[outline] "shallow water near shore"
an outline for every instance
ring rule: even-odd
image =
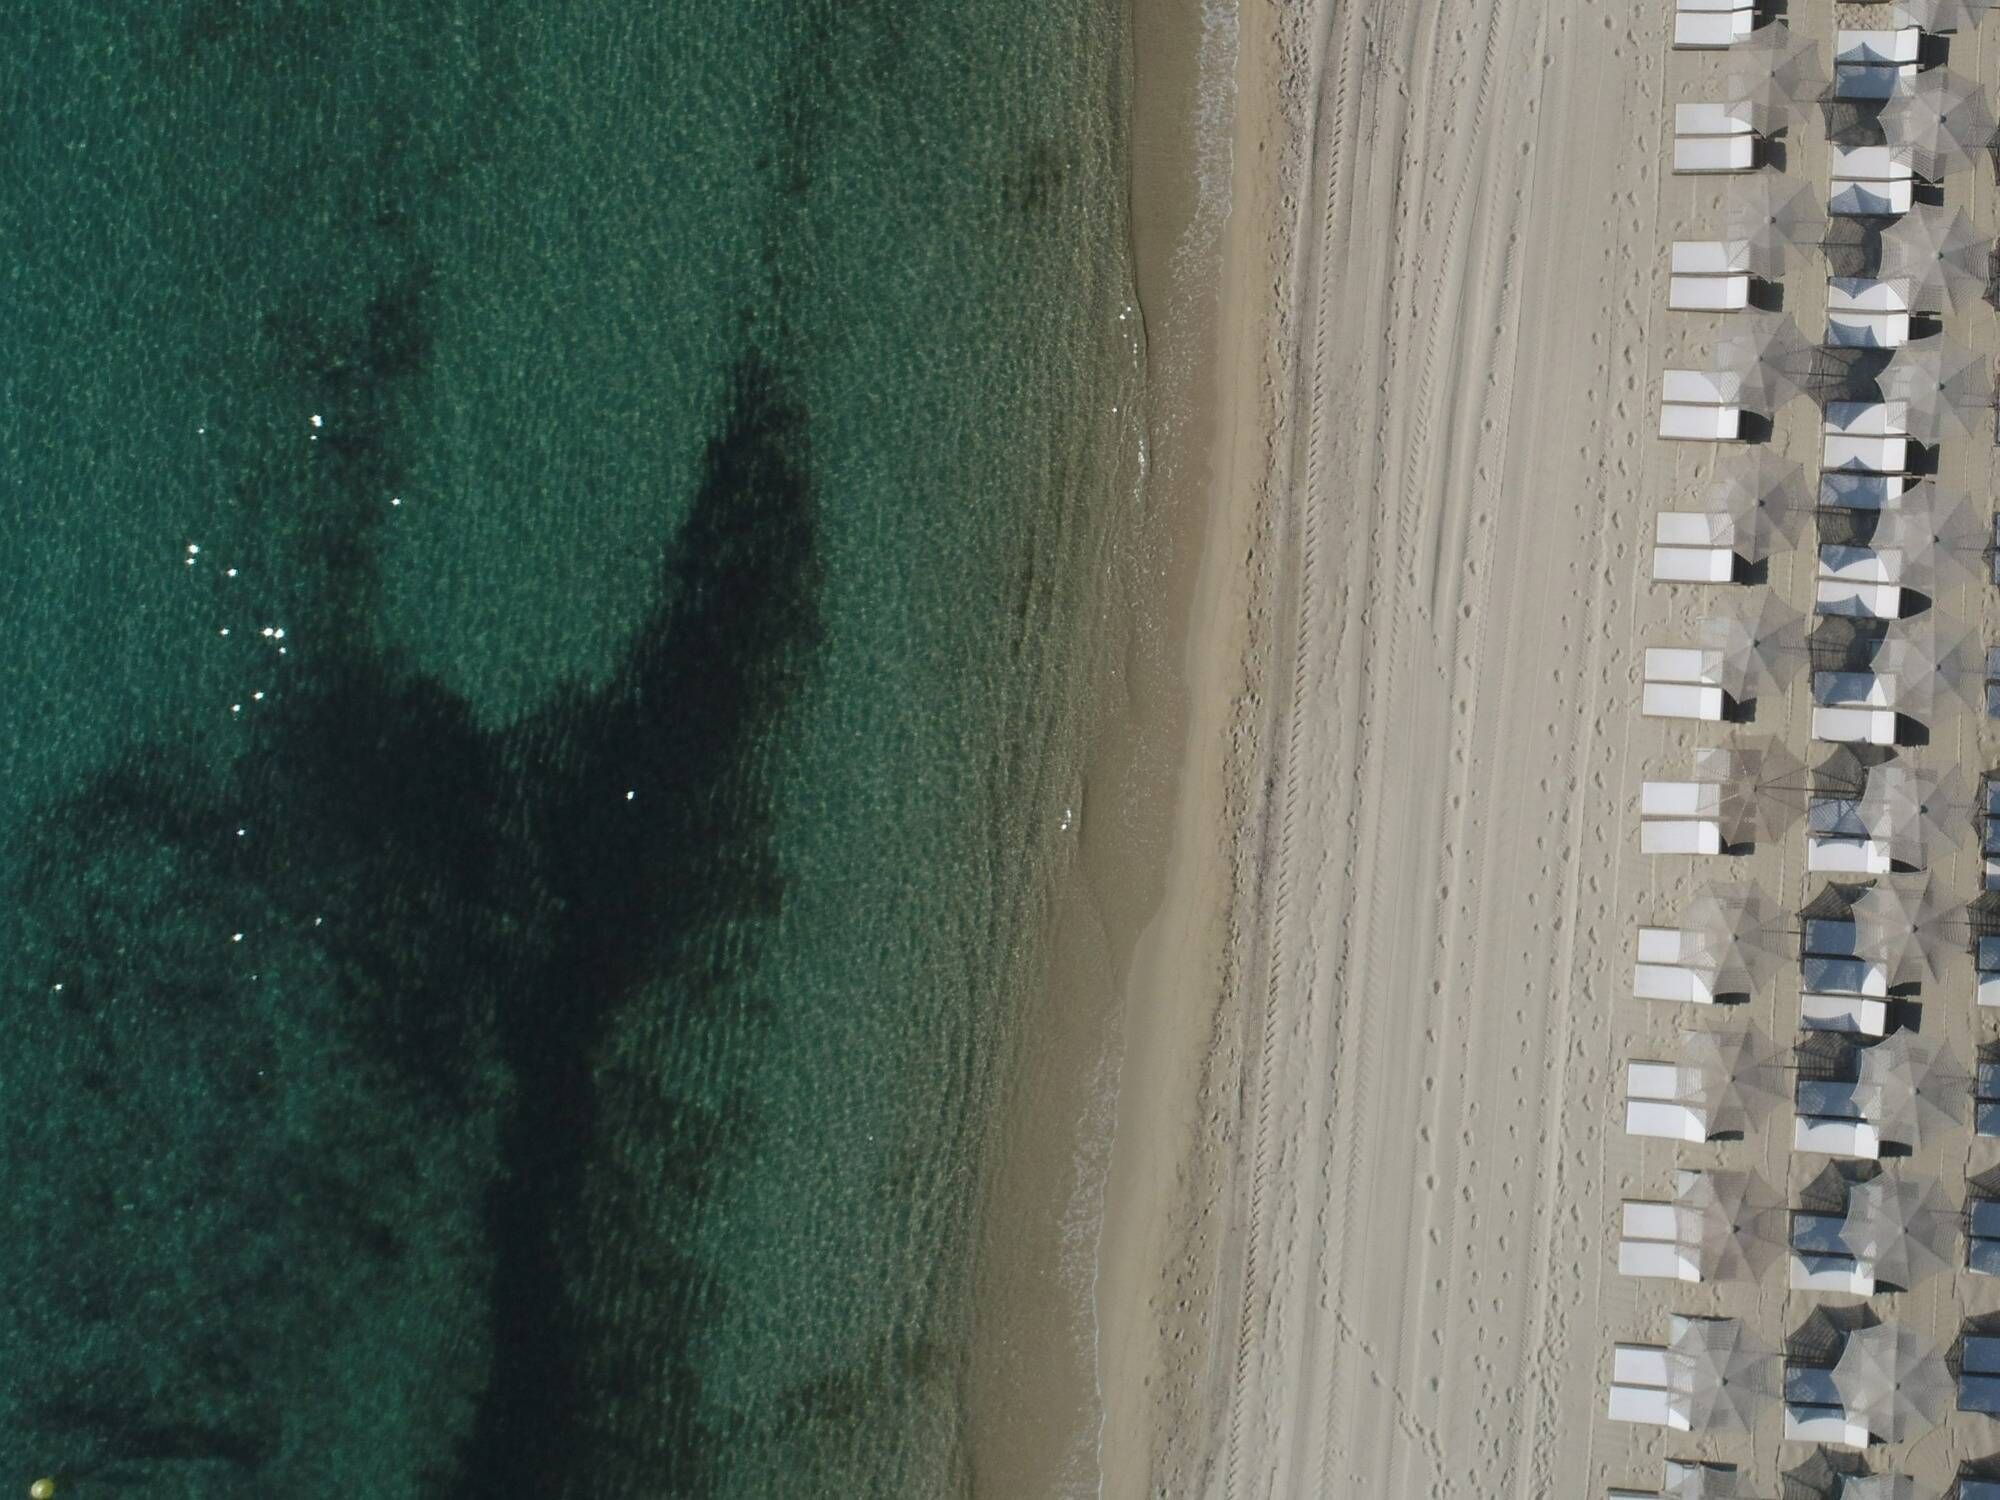
[[[134,14],[72,3],[36,11],[3,62],[15,107],[0,221],[11,366],[0,389],[1,533],[16,567],[0,738],[12,1148],[0,1169],[20,1227],[0,1253],[0,1406],[23,1478],[54,1471],[69,1495],[945,1495],[963,1489],[968,1246],[1021,989],[1042,981],[1048,895],[1069,854],[1090,674],[1137,505],[1138,359],[1123,228],[1122,9],[1067,0],[831,8],[773,1],[730,8],[183,4]]]

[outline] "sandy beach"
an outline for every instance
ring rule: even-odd
[[[1189,709],[1164,897],[1138,948],[1126,989],[1126,1045],[1099,1267],[1104,1496],[1556,1496],[1659,1484],[1662,1456],[1726,1457],[1770,1493],[1780,1452],[1773,1413],[1748,1437],[1675,1439],[1604,1419],[1611,1342],[1663,1340],[1669,1312],[1738,1315],[1774,1345],[1814,1305],[1772,1273],[1758,1286],[1684,1288],[1615,1274],[1618,1200],[1664,1194],[1675,1165],[1749,1167],[1789,1201],[1826,1160],[1790,1151],[1788,1105],[1745,1142],[1682,1149],[1625,1137],[1618,1121],[1625,1059],[1672,1056],[1680,1010],[1630,998],[1634,927],[1671,918],[1702,878],[1754,879],[1789,910],[1811,895],[1796,832],[1721,870],[1637,854],[1638,782],[1684,771],[1693,746],[1733,739],[1639,717],[1642,649],[1683,641],[1706,603],[1700,590],[1654,588],[1646,576],[1652,515],[1708,477],[1714,445],[1661,443],[1652,432],[1660,369],[1713,343],[1719,320],[1665,312],[1666,242],[1713,232],[1720,188],[1666,173],[1673,102],[1720,96],[1721,62],[1669,52],[1670,13],[1556,0],[1524,7],[1245,5],[1242,15],[1234,187],[1216,324],[1206,533],[1185,667]],[[1960,1273],[1885,1304],[1944,1348],[1981,1295]],[[1923,1023],[1967,1065],[1983,1035],[1960,956]],[[1983,1437],[1963,1416],[1892,1457],[1940,1487]],[[1988,727],[1963,713],[1906,760],[1978,771],[1995,753]],[[1992,1155],[1967,1132],[1907,1164],[1958,1191]],[[1796,1035],[1798,971],[1786,969],[1749,1017],[1783,1051]],[[1824,183],[1826,145],[1817,110],[1799,110],[1785,147],[1795,180]],[[1807,688],[1796,682],[1753,726],[1809,756]],[[1817,411],[1798,401],[1778,414],[1773,446],[1804,467],[1816,465]],[[1795,257],[1785,304],[1810,338],[1821,328],[1823,267]],[[1980,494],[1994,482],[1993,450],[1970,440],[1943,451],[1941,478]],[[1811,608],[1811,537],[1770,567],[1780,597]],[[1976,857],[1960,852],[1933,868],[1961,901],[1978,890]],[[1955,197],[1985,222],[1994,195],[1984,172],[1953,178]],[[1950,325],[1957,340],[1996,348],[1993,314],[1983,306]],[[1937,604],[1977,626],[1991,590],[1969,590]],[[1793,15],[1795,33],[1830,41],[1832,15]],[[1951,65],[1984,76],[1982,47],[1962,38]]]

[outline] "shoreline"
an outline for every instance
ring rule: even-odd
[[[1202,534],[1179,645],[1188,697],[1163,901],[1139,939],[1125,992],[1127,1046],[1100,1257],[1101,1377],[1105,1411],[1100,1494],[1111,1500],[1190,1492],[1201,1480],[1225,1341],[1214,1326],[1219,1268],[1229,1246],[1219,1220],[1238,1072],[1237,901],[1243,878],[1239,840],[1261,760],[1258,680],[1263,621],[1256,609],[1285,360],[1279,300],[1291,236],[1281,168],[1288,137],[1275,18],[1252,4],[1237,13],[1230,213],[1221,230],[1204,319],[1188,334],[1187,367],[1203,372],[1193,384],[1197,416],[1182,435],[1183,482],[1201,491]]]
[[[1014,1082],[1001,1112],[975,1254],[976,1319],[966,1399],[969,1491],[978,1496],[1141,1494],[1149,1465],[1156,1366],[1172,1358],[1169,1287],[1185,1280],[1170,1245],[1190,1184],[1179,1163],[1199,1146],[1190,1112],[1214,1027],[1232,877],[1226,821],[1249,649],[1244,550],[1257,522],[1273,397],[1263,365],[1274,239],[1266,184],[1246,180],[1243,162],[1265,146],[1276,100],[1262,39],[1249,65],[1240,51],[1240,11],[1191,0],[1130,0],[1130,247],[1147,376],[1145,515],[1116,573],[1132,597],[1108,601],[1125,616],[1105,645],[1100,712],[1084,774],[1077,851],[1051,902],[1049,982],[1026,1004]],[[1216,151],[1225,143],[1233,163],[1227,217],[1217,211]],[[1234,118],[1218,143],[1214,111],[1226,102]]]

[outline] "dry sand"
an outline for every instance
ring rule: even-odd
[[[1643,860],[1636,852],[1637,784],[1738,731],[1691,732],[1638,717],[1638,661],[1644,645],[1684,644],[1707,596],[1645,582],[1651,517],[1707,475],[1714,452],[1653,437],[1659,369],[1715,336],[1718,322],[1664,311],[1665,244],[1712,226],[1721,188],[1664,173],[1672,102],[1719,95],[1720,62],[1668,52],[1669,7],[1572,0],[1486,7],[1392,0],[1285,7],[1245,0],[1234,192],[1213,354],[1221,390],[1188,661],[1188,735],[1164,899],[1133,965],[1099,1284],[1104,1496],[1583,1497],[1612,1484],[1657,1485],[1662,1454],[1719,1455],[1750,1466],[1754,1494],[1776,1492],[1776,1415],[1753,1438],[1674,1442],[1603,1418],[1611,1341],[1663,1339],[1668,1312],[1735,1312],[1773,1342],[1812,1305],[1772,1277],[1760,1288],[1671,1288],[1616,1276],[1612,1228],[1620,1197],[1665,1195],[1675,1164],[1753,1167],[1790,1200],[1823,1161],[1789,1152],[1789,1111],[1744,1142],[1685,1149],[1628,1140],[1618,1124],[1623,1059],[1671,1055],[1678,1010],[1628,998],[1634,927],[1668,919],[1702,878],[1752,877],[1789,907],[1808,894],[1798,834],[1732,862]],[[2000,1305],[1961,1274],[1879,1307],[1949,1343],[1961,1311]],[[1897,1457],[1938,1485],[1959,1457],[2000,1447],[2000,1433],[1960,1417]],[[1925,1007],[1924,1030],[1969,1057],[1984,1034],[1961,963]],[[1981,769],[1996,758],[1991,732],[1964,714],[1908,759]],[[1760,708],[1756,727],[1807,755],[1804,686]],[[1964,1136],[1910,1164],[1958,1184],[1995,1154]],[[1790,1045],[1798,995],[1794,970],[1751,1008],[1768,1036]],[[1945,448],[1944,478],[1990,492],[1993,451],[1970,441]],[[1824,183],[1823,129],[1802,111],[1787,150],[1800,181]],[[1822,268],[1796,261],[1787,300],[1810,336],[1820,328]],[[1777,445],[1811,463],[1817,412],[1797,402],[1777,415]],[[1775,562],[1771,582],[1796,603],[1811,597],[1804,552]],[[1985,308],[1947,326],[1957,340],[2000,348]],[[1993,187],[1965,176],[1952,189],[1991,231]],[[1940,602],[1974,620],[1991,609],[1982,588]],[[1972,861],[1940,867],[1961,899],[1978,889]],[[1828,35],[1832,17],[1797,13],[1801,34]],[[1964,72],[1985,61],[1968,38],[1951,59]]]

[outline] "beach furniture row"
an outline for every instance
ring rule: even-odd
[[[1672,46],[1681,50],[1713,50],[1725,48],[1751,34],[1755,24],[1755,10],[1749,0],[1677,0]]]

